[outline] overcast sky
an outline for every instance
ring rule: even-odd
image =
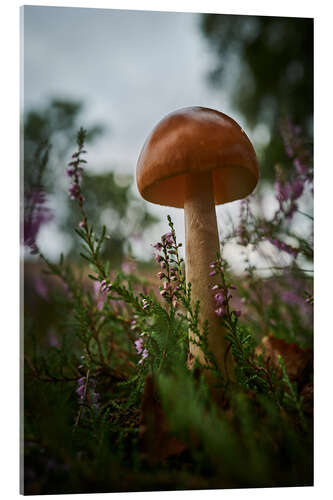
[[[24,105],[25,111],[48,102],[49,98],[58,97],[81,100],[85,103],[83,126],[89,127],[90,123],[100,122],[108,126],[105,135],[93,146],[89,146],[89,167],[96,172],[112,168],[122,173],[135,173],[137,159],[141,148],[149,132],[162,117],[175,109],[187,106],[199,105],[218,109],[230,115],[245,127],[244,118],[230,107],[228,89],[237,75],[237,65],[231,65],[222,89],[216,91],[207,85],[207,72],[211,66],[212,56],[199,29],[200,18],[198,14],[75,8],[39,7],[27,6],[23,10],[24,44]],[[150,244],[158,239],[161,234],[167,231],[166,214],[172,215],[179,241],[184,241],[184,225],[183,210],[151,205],[151,211],[162,218],[162,222],[147,235],[147,241],[133,249],[140,257],[147,256],[147,248],[151,252]],[[41,232],[39,243],[45,253],[54,258],[63,250],[64,242],[56,231],[56,225],[51,225]],[[219,226],[226,221],[225,211],[238,214],[239,201],[217,208]],[[246,129],[251,140],[258,140],[264,131],[259,127],[257,137]]]
[[[108,162],[110,157],[119,168],[126,168],[133,172],[139,151],[150,129],[166,114],[175,109],[190,105],[217,107],[227,113],[231,112],[227,99],[221,92],[215,93],[206,84],[206,72],[210,65],[210,55],[199,30],[199,15],[176,13],[47,7],[24,7],[24,83],[25,109],[38,105],[53,96],[63,96],[83,100],[86,104],[86,120],[102,121],[110,126],[110,132],[94,151],[95,162]]]

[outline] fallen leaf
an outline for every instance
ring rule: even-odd
[[[257,355],[264,354],[264,359],[267,364],[271,364],[280,371],[280,365],[278,357],[280,354],[284,361],[286,371],[291,381],[303,381],[306,377],[312,364],[313,353],[311,349],[303,349],[298,345],[293,343],[289,343],[284,340],[269,335],[264,337],[259,345],[257,346],[255,351]]]

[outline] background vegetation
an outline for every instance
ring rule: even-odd
[[[209,81],[215,90],[228,93],[238,114],[243,114],[255,137],[259,125],[269,139],[258,147],[263,187],[238,205],[239,213],[224,232],[220,256],[213,265],[221,283],[218,292],[211,290],[222,325],[227,328],[230,351],[236,366],[234,377],[223,378],[207,345],[207,330],[198,328],[199,304],[191,304],[190,287],[186,286],[180,243],[170,217],[166,222],[163,236],[155,245],[155,262],[137,260],[130,242],[156,222],[145,202],[134,197],[130,177],[109,172],[97,175],[90,167],[95,159],[89,157],[89,146],[104,132],[103,124],[95,124],[86,131],[81,128],[83,103],[54,98],[44,107],[26,113],[24,129],[24,246],[25,250],[24,317],[24,494],[71,493],[178,489],[307,486],[313,484],[313,188],[312,122],[313,20],[213,15],[202,15],[199,26],[214,57]],[[45,257],[38,244],[39,232],[54,220],[69,240],[69,251],[56,262]],[[202,366],[188,356],[188,328],[197,333],[207,362]],[[228,242],[237,250],[246,270],[240,275],[235,273],[225,254]],[[210,371],[213,384],[207,384],[206,371]]]

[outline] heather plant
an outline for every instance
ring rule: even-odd
[[[22,158],[24,174],[23,178],[24,198],[24,242],[27,255],[35,252],[34,242],[43,237],[43,227],[52,220],[52,225],[66,242],[66,254],[70,253],[71,260],[80,258],[75,249],[75,234],[72,229],[77,223],[79,212],[66,191],[66,179],[63,175],[63,165],[70,154],[84,106],[82,102],[63,99],[51,99],[44,107],[31,109],[25,114],[24,125],[24,145]],[[126,255],[130,253],[132,244],[141,238],[143,232],[156,222],[156,218],[151,214],[144,203],[140,203],[132,191],[132,176],[113,172],[97,172],[92,168],[85,171],[83,182],[85,195],[85,207],[89,214],[90,223],[98,230],[105,224],[108,230],[112,230],[112,238],[105,241],[102,248],[102,253],[112,256],[113,264],[118,266]],[[92,123],[86,131],[85,144],[90,147],[103,133],[105,125]],[[70,176],[73,169],[69,168],[66,175]],[[55,208],[61,206],[61,210]]]
[[[243,249],[245,268],[245,286],[241,286],[240,293],[243,303],[252,314],[245,315],[254,330],[264,330],[266,334],[272,333],[276,336],[308,346],[312,346],[313,264],[313,168],[311,144],[302,136],[300,127],[294,126],[288,118],[282,122],[281,133],[286,153],[290,163],[283,168],[277,164],[272,203],[277,207],[269,217],[264,216],[263,201],[258,194],[241,201],[239,225],[231,230],[225,240],[236,241]],[[266,265],[260,269],[251,263],[249,248],[252,253],[257,252]],[[304,227],[304,219],[307,223],[301,232],[299,226]],[[265,271],[267,276],[260,275],[260,271]],[[303,212],[303,205],[305,205],[308,212]],[[269,251],[275,248],[275,252]]]
[[[249,202],[241,202],[242,218],[233,236],[241,239],[244,248],[269,238],[280,241],[279,248],[293,257],[291,265],[264,280],[248,260],[246,273],[241,279],[233,274],[224,255],[217,255],[207,272],[216,276],[216,283],[210,291],[216,314],[230,344],[226,354],[234,359],[234,372],[222,375],[207,342],[209,323],[199,323],[200,303],[191,302],[191,284],[186,282],[183,259],[172,220],[168,215],[168,229],[154,246],[155,262],[149,269],[152,278],[129,265],[130,257],[116,270],[103,254],[103,247],[112,236],[104,226],[99,232],[91,225],[86,205],[84,183],[86,161],[85,130],[80,129],[77,136],[77,147],[67,167],[69,186],[68,194],[79,215],[75,229],[82,265],[60,256],[59,263],[51,262],[34,246],[45,270],[36,287],[35,301],[26,293],[25,314],[25,426],[24,430],[25,492],[29,494],[128,491],[166,489],[295,486],[312,485],[312,418],[311,321],[304,321],[304,316],[311,316],[312,294],[310,284],[306,288],[289,283],[286,290],[294,293],[303,308],[296,309],[290,298],[281,301],[281,290],[295,274],[300,283],[307,282],[297,259],[301,253],[309,257],[309,249],[299,237],[293,247],[282,240],[297,209],[300,190],[292,179],[284,181],[279,171],[275,190],[280,201],[278,213],[269,221],[253,213]],[[204,354],[204,363],[189,356],[188,330],[195,332],[195,340]],[[299,139],[297,155],[303,166],[297,173],[304,184],[311,186],[310,166],[305,171],[306,155],[299,152],[303,146]]]

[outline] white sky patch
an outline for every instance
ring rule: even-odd
[[[254,129],[252,133],[253,139],[258,145],[259,147],[263,147],[267,145],[271,139],[271,135],[269,129],[265,123],[259,123]]]
[[[72,246],[72,240],[62,232],[59,229],[55,222],[51,222],[41,227],[37,239],[37,245],[38,247],[46,257],[52,261],[57,261],[61,253],[65,254],[69,252]]]

